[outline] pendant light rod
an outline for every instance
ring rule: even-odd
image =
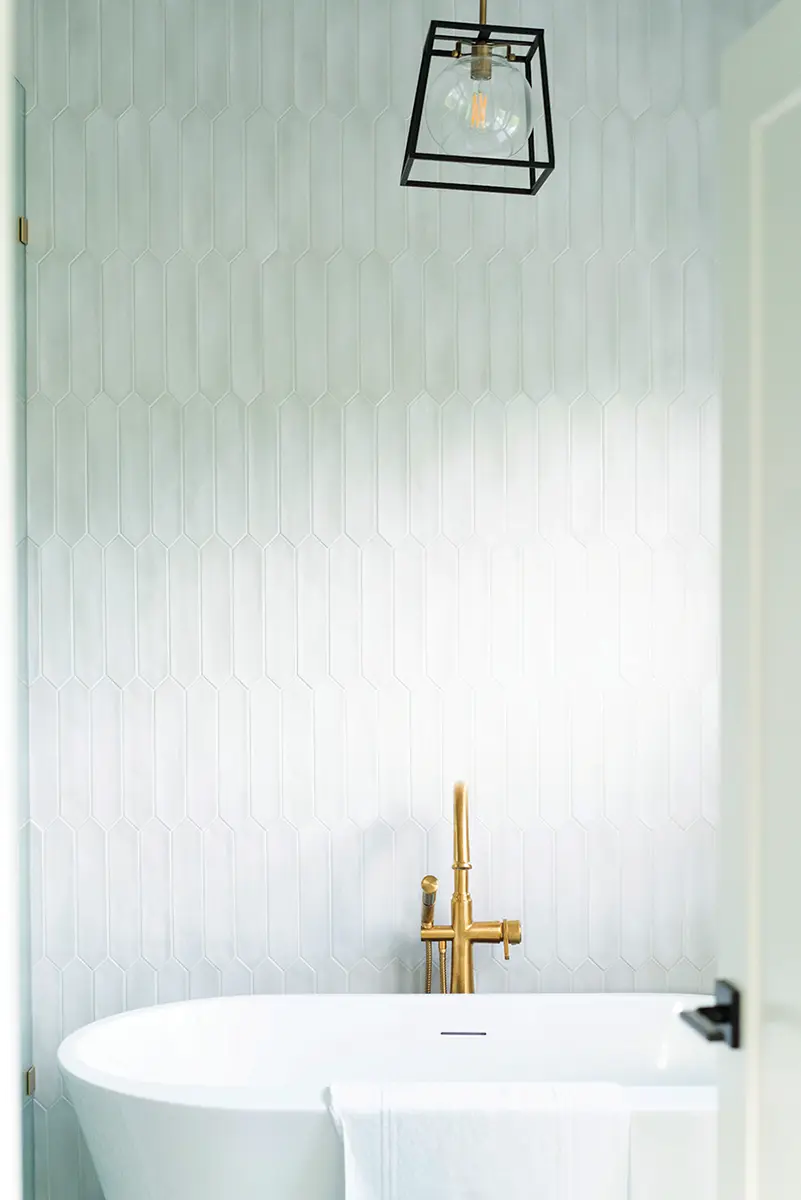
[[[480,0],[479,10],[479,23],[482,25],[486,25],[487,21],[487,0]]]

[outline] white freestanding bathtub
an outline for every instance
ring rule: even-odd
[[[677,1010],[699,1004],[700,997],[647,995],[313,996],[217,998],[172,1004],[111,1017],[75,1032],[62,1043],[58,1058],[107,1200],[344,1200],[342,1150],[325,1102],[326,1089],[336,1081],[615,1081],[627,1087],[632,1109],[631,1200],[714,1200],[716,1120],[714,1052],[679,1021]]]

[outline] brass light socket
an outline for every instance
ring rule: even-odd
[[[478,81],[489,81],[492,76],[492,48],[489,42],[479,42],[473,44],[471,52],[471,79]]]

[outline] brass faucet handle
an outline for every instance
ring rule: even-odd
[[[522,934],[521,923],[516,920],[508,920],[504,919],[502,923],[502,928],[504,952],[504,959],[509,961],[510,955],[509,945],[519,945],[522,940]]]

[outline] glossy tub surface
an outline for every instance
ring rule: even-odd
[[[189,1001],[126,1013],[92,1024],[66,1038],[59,1051],[59,1064],[108,1200],[344,1200],[341,1147],[325,1105],[326,1090],[333,1082],[557,1080],[618,1082],[628,1088],[632,1107],[632,1200],[714,1200],[715,1125],[714,1052],[677,1019],[678,1010],[702,1002],[699,997],[646,995],[324,996],[247,997]]]

